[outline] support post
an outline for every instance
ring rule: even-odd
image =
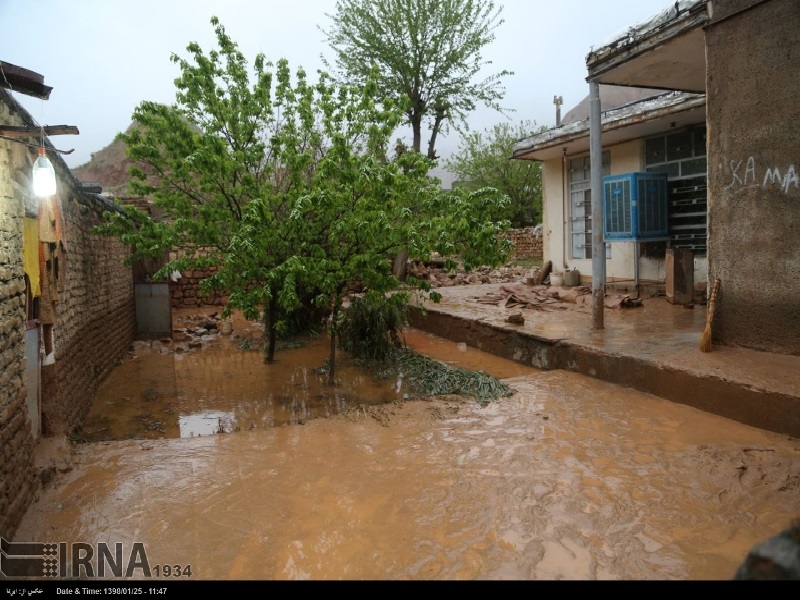
[[[605,297],[606,259],[605,244],[603,238],[602,160],[601,121],[601,106],[598,81],[590,81],[590,151],[592,222],[592,325],[595,330],[604,330],[604,307]]]

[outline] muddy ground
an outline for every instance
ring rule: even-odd
[[[773,536],[800,515],[800,442],[608,383],[562,371],[541,372],[419,332],[408,331],[409,344],[444,361],[497,374],[513,386],[517,394],[484,407],[459,397],[393,401],[386,405],[344,407],[340,413],[288,425],[192,437],[109,441],[40,450],[40,461],[51,466],[52,479],[28,513],[14,540],[144,543],[151,563],[191,565],[192,579],[318,580],[347,579],[695,580],[730,579],[752,545]],[[237,340],[257,332],[234,323],[234,332],[184,354],[156,353],[155,357],[178,369],[196,369],[196,377],[176,377],[175,394],[195,380],[187,395],[213,402],[199,371],[209,372],[215,397],[229,392],[228,384],[244,377],[247,355]],[[289,363],[246,367],[262,378]]]

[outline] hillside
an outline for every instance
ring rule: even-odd
[[[94,182],[100,183],[104,192],[119,196],[130,195],[128,184],[130,177],[128,173],[133,163],[126,155],[124,142],[114,139],[108,146],[92,154],[91,159],[86,163],[71,170],[79,180],[87,183]],[[125,132],[130,134],[133,124]]]

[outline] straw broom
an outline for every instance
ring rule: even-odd
[[[714,281],[708,303],[706,324],[700,342],[700,350],[707,353],[712,351],[712,327],[715,309],[715,305],[720,285],[720,279],[716,278]]]

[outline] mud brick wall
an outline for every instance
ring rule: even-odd
[[[43,434],[67,433],[78,426],[90,407],[92,399],[99,385],[119,362],[134,339],[136,325],[132,270],[123,264],[129,250],[114,238],[92,234],[92,228],[102,222],[102,213],[114,207],[101,196],[73,191],[62,202],[67,252],[58,309],[58,321],[54,327],[55,365],[44,367],[42,373],[57,381],[57,395],[43,386]],[[45,372],[52,369],[55,374]]]
[[[25,381],[25,285],[22,248],[22,228],[26,202],[17,189],[21,169],[29,171],[34,161],[24,146],[0,140],[0,444],[2,451],[0,458],[0,535],[8,540],[38,489],[36,475],[32,467],[34,443],[26,402],[27,388]],[[14,116],[0,96],[0,125],[21,125]]]
[[[208,295],[204,295],[200,288],[200,282],[205,279],[211,276],[215,273],[215,269],[203,269],[201,270],[191,270],[183,272],[177,282],[171,284],[171,303],[173,308],[195,308],[201,306],[223,306],[227,303],[228,295],[220,291],[216,291],[212,292]]]
[[[522,229],[513,229],[509,230],[507,236],[515,245],[515,249],[513,257],[517,259],[541,259],[543,256],[543,238],[541,234],[535,233],[534,228],[526,228]]]
[[[190,270],[181,273],[181,278],[176,282],[171,284],[171,304],[173,308],[194,308],[202,306],[224,306],[228,299],[228,295],[220,291],[216,291],[207,296],[203,296],[200,287],[200,282],[214,274],[215,269],[204,269],[202,270]],[[512,257],[516,259],[541,259],[543,255],[543,237],[532,228],[512,229],[508,231],[507,236],[516,246]]]
[[[91,228],[99,223],[102,211],[115,208],[102,197],[84,193],[63,161],[51,148],[48,155],[56,170],[59,196],[62,206],[67,253],[61,269],[57,320],[53,328],[55,364],[41,368],[42,431],[44,435],[72,430],[88,410],[96,390],[103,379],[124,355],[134,338],[135,313],[131,270],[121,264],[128,252],[118,241],[91,235]],[[30,175],[36,151],[22,144],[0,139],[0,442],[3,448],[0,463],[0,536],[11,540],[26,510],[38,492],[40,481],[34,463],[35,440],[28,412],[25,347],[24,337],[26,325],[25,296],[26,292],[23,259],[23,220],[25,216],[35,217],[37,204],[30,190]],[[0,89],[0,125],[35,126],[35,122],[10,93]]]

